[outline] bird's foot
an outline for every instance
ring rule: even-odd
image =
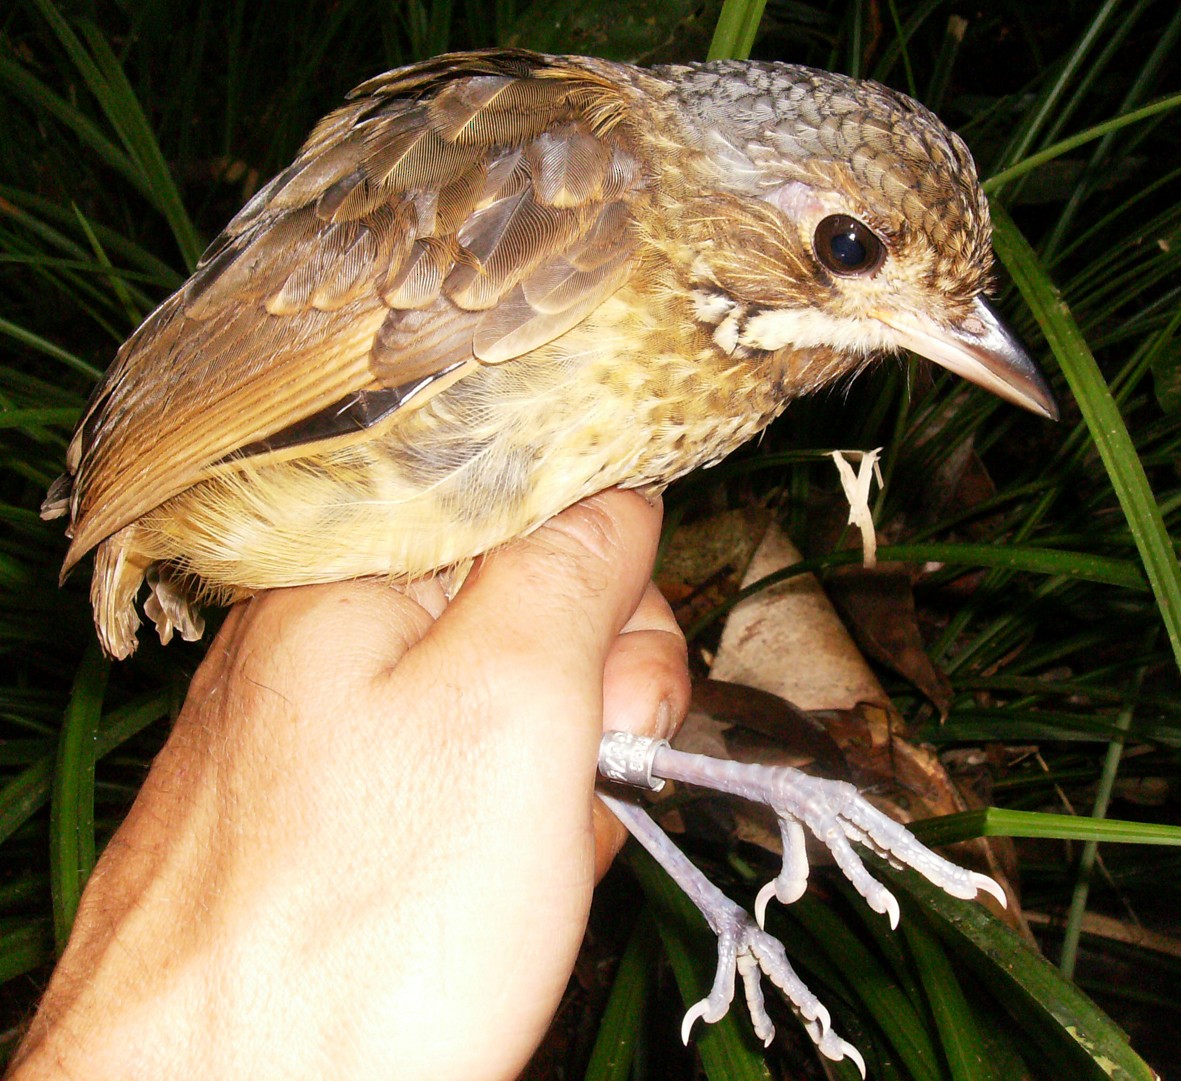
[[[786,905],[799,898],[805,890],[809,868],[805,848],[805,830],[825,844],[838,867],[874,911],[888,916],[892,930],[898,926],[899,906],[892,893],[870,874],[850,842],[858,842],[896,868],[909,867],[953,897],[972,900],[983,890],[1005,907],[1007,901],[1001,886],[990,877],[958,866],[922,844],[909,830],[874,807],[849,783],[812,777],[789,767],[737,766],[736,775],[747,782],[746,797],[767,803],[778,817],[784,853],[780,874],[762,888],[756,900],[755,913],[762,926],[767,903],[773,896]],[[693,773],[703,764],[705,775],[713,774],[713,765],[730,765],[702,757],[701,763],[691,763]],[[743,768],[751,772],[743,779]]]
[[[783,861],[780,874],[760,891],[755,906],[760,926],[771,896],[786,904],[797,900],[805,891],[809,869],[805,846],[806,830],[827,847],[837,865],[874,911],[888,915],[892,928],[898,926],[899,910],[895,896],[870,874],[850,842],[858,842],[896,867],[910,867],[952,896],[973,900],[981,890],[993,895],[1003,907],[1007,902],[1001,886],[988,876],[962,868],[924,846],[910,831],[874,807],[850,783],[813,777],[791,767],[774,767],[729,761],[673,750],[666,741],[609,732],[603,739],[600,751],[600,771],[610,779],[648,787],[659,787],[666,778],[723,792],[767,805],[778,815],[783,845]]]
[[[711,922],[718,937],[718,963],[710,994],[688,1009],[682,1023],[682,1039],[687,1043],[693,1026],[699,1018],[711,1024],[725,1016],[735,995],[736,975],[741,977],[747,1005],[756,1035],[769,1047],[774,1036],[774,1027],[766,1011],[761,981],[763,974],[784,993],[820,1052],[836,1062],[848,1057],[856,1064],[863,1079],[866,1073],[864,1060],[856,1047],[833,1032],[829,1012],[793,969],[781,942],[764,930],[738,905],[727,899],[727,904],[713,914]]]
[[[700,911],[718,938],[718,961],[710,994],[689,1008],[682,1022],[682,1037],[686,1043],[698,1018],[712,1024],[726,1015],[735,995],[737,977],[741,977],[745,998],[756,1035],[768,1046],[776,1032],[766,1009],[761,983],[763,974],[784,993],[820,1052],[831,1060],[851,1059],[865,1077],[865,1062],[856,1048],[833,1031],[829,1012],[793,969],[779,940],[758,926],[748,913],[718,890],[639,806],[617,797],[599,794],[637,840],[654,856]]]
[[[828,1014],[791,968],[781,944],[762,930],[767,905],[773,896],[787,905],[805,892],[809,868],[805,844],[808,831],[828,848],[839,868],[874,911],[887,915],[892,928],[897,926],[900,908],[894,895],[871,875],[851,844],[856,841],[897,867],[908,866],[954,897],[973,899],[983,890],[1005,905],[1005,893],[992,878],[957,866],[926,847],[908,830],[869,804],[850,783],[811,777],[796,769],[731,762],[673,750],[665,741],[608,732],[600,749],[600,772],[610,779],[658,789],[665,778],[701,786],[767,804],[778,816],[783,844],[783,861],[779,875],[760,890],[755,905],[757,923],[711,884],[640,809],[616,799],[609,800],[613,810],[694,901],[719,937],[719,964],[711,994],[688,1012],[683,1029],[684,1036],[699,1017],[712,1022],[724,1016],[733,997],[736,973],[741,974],[756,1033],[767,1042],[773,1030],[764,1008],[759,973],[763,973],[787,995],[822,1053],[833,1059],[852,1058],[865,1073],[863,1061],[854,1048],[831,1031]]]

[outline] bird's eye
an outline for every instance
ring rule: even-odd
[[[867,276],[872,274],[880,267],[885,255],[885,249],[881,240],[863,223],[847,215],[840,214],[828,216],[821,220],[816,229],[813,240],[815,253],[821,264],[833,273],[842,276]]]

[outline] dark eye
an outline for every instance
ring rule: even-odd
[[[833,273],[842,276],[866,276],[875,272],[884,260],[885,250],[881,240],[863,223],[847,215],[831,215],[820,221],[814,235],[814,251],[821,264]]]

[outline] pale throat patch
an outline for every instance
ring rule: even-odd
[[[824,347],[851,355],[866,356],[876,352],[897,350],[900,346],[896,331],[874,318],[857,318],[836,316],[814,309],[789,308],[751,310],[725,293],[700,289],[691,294],[695,317],[700,322],[714,327],[713,340],[728,355],[739,349],[774,352],[789,346],[801,349]]]
[[[827,347],[839,352],[864,356],[869,354],[898,348],[897,338],[892,329],[875,319],[836,316],[813,309],[794,309],[764,309],[748,316],[742,326],[738,338],[738,344],[746,348],[773,351],[792,346],[801,349]]]

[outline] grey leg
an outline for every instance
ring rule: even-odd
[[[600,797],[694,903],[718,938],[718,962],[710,994],[687,1011],[682,1026],[682,1037],[686,1042],[698,1017],[712,1024],[726,1015],[735,994],[736,975],[741,976],[747,1003],[756,1034],[769,1046],[775,1029],[766,1011],[760,980],[763,973],[785,994],[821,1053],[832,1060],[851,1059],[865,1077],[865,1062],[856,1048],[833,1032],[829,1013],[794,971],[780,942],[761,928],[741,907],[717,890],[637,803],[601,793]]]
[[[711,994],[685,1015],[684,1037],[698,1016],[711,1023],[723,1017],[733,998],[736,972],[741,974],[756,1033],[768,1043],[774,1030],[763,1006],[758,973],[763,972],[787,995],[822,1053],[833,1059],[852,1058],[864,1074],[864,1064],[857,1050],[831,1032],[828,1013],[791,969],[780,943],[762,931],[766,907],[773,895],[783,904],[797,900],[805,891],[809,869],[805,849],[805,830],[824,843],[841,870],[874,911],[887,915],[893,928],[897,926],[900,907],[891,892],[870,874],[850,842],[858,842],[896,866],[909,866],[951,895],[970,900],[984,890],[1005,905],[1003,889],[990,877],[961,868],[925,847],[907,829],[873,807],[848,783],[815,778],[791,768],[739,763],[675,751],[664,741],[607,732],[601,744],[599,769],[607,779],[658,789],[666,778],[735,795],[771,806],[779,820],[784,852],[780,874],[760,891],[755,904],[757,923],[711,884],[641,809],[614,797],[603,797],[632,833],[673,877],[703,914],[719,938],[718,968]]]

